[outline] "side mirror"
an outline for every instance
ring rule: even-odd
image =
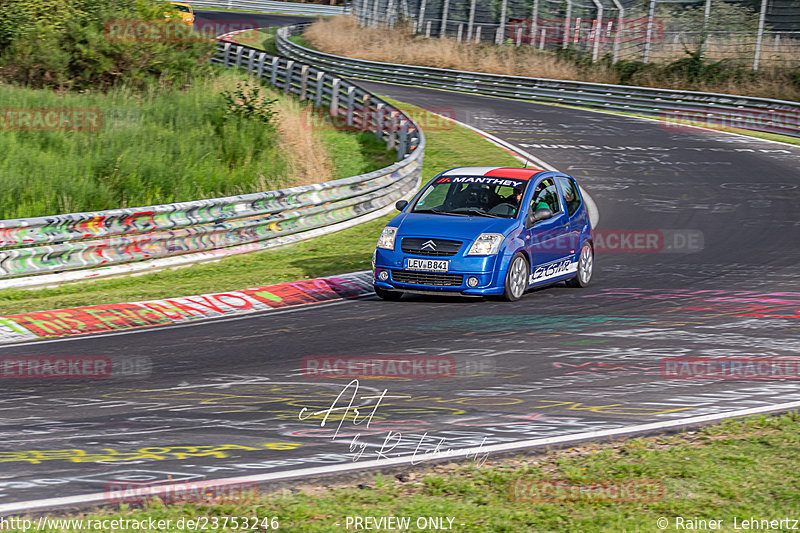
[[[528,222],[532,225],[539,221],[545,220],[550,218],[554,215],[551,210],[546,208],[543,208],[529,213]]]
[[[396,202],[395,207],[398,211],[402,211],[408,204],[409,202],[405,200],[400,200]]]

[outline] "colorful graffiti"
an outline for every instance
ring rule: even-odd
[[[228,292],[131,303],[110,304],[37,312],[0,317],[0,342],[11,342],[46,337],[57,337],[177,323],[198,319],[260,311],[360,296],[372,292],[371,275],[368,271],[335,277],[314,279]]]
[[[301,194],[301,204],[280,212],[274,202],[250,202],[237,212],[217,212],[213,209],[206,209],[173,207],[178,211],[159,215],[166,220],[166,225],[192,225],[188,227],[157,232],[158,224],[154,212],[139,217],[117,218],[114,232],[126,230],[127,235],[84,241],[69,240],[89,236],[102,236],[104,232],[98,224],[56,223],[47,227],[56,228],[55,233],[41,238],[66,241],[59,244],[10,249],[0,253],[0,278],[82,268],[88,268],[211,250],[267,240],[348,220],[379,209],[399,199],[412,190],[416,184],[419,165],[406,165],[403,169],[374,179],[346,186],[334,187],[335,194],[325,193]],[[12,237],[2,235],[12,229],[3,229],[0,222],[0,238],[13,239],[5,244],[19,242],[20,235]],[[59,234],[61,227],[72,228],[80,237]],[[37,241],[34,234],[26,234],[25,239]],[[199,216],[187,215],[196,211],[204,213]],[[24,221],[9,221],[23,225]],[[287,197],[293,203],[296,197]],[[208,220],[209,213],[216,218]],[[256,209],[252,206],[265,204]]]

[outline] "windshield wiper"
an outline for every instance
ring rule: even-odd
[[[468,208],[463,211],[463,213],[467,213],[479,216],[495,218],[505,218],[498,215],[492,214],[480,209],[472,209]]]
[[[470,216],[465,214],[455,212],[447,211],[442,211],[435,209],[424,209],[422,210],[415,210],[411,212],[416,213],[429,213],[446,215],[461,216]]]

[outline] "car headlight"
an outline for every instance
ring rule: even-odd
[[[498,253],[500,246],[504,239],[503,234],[485,233],[479,235],[468,251],[467,255],[494,255]]]
[[[382,231],[377,244],[377,248],[381,248],[391,250],[393,250],[395,245],[395,240],[398,228],[394,227],[387,226]]]

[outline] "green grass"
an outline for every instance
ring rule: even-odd
[[[196,83],[184,90],[151,86],[145,93],[119,88],[108,93],[57,94],[49,90],[32,90],[0,85],[0,108],[95,108],[100,119],[97,131],[4,131],[0,138],[0,219],[7,219],[168,203],[272,190],[294,185],[287,180],[287,155],[272,124],[239,115],[226,117],[223,91],[232,91],[242,80],[249,80],[246,75],[220,70],[215,76]],[[319,132],[335,163],[335,179],[373,170],[391,163],[377,139],[362,132],[346,132],[327,127]],[[264,98],[289,99],[278,91],[262,88]]]
[[[172,297],[239,289],[307,278],[368,269],[375,243],[382,228],[391,216],[333,234],[272,250],[224,259],[218,262],[138,276],[71,284],[56,288],[29,290],[0,290],[0,315],[68,307]],[[518,161],[502,149],[493,145],[467,129],[450,125],[426,132],[427,147],[422,176],[426,181],[440,171],[450,167],[462,165],[491,166],[518,166]],[[418,108],[394,102],[402,108],[411,111],[424,122],[439,123],[435,118],[426,119],[427,113]],[[379,149],[365,141],[362,153]]]
[[[0,217],[4,219],[140,206],[221,196],[279,188],[286,184],[276,177],[285,174],[286,162],[282,157],[275,129],[256,120],[239,117],[224,118],[224,103],[220,91],[234,89],[242,77],[229,72],[219,72],[218,77],[195,83],[184,91],[151,86],[144,94],[125,89],[113,90],[109,93],[57,94],[52,91],[0,86],[0,107],[39,108],[97,108],[102,116],[102,126],[96,131],[5,131],[0,139]]]
[[[473,462],[437,466],[425,463],[407,469],[405,483],[392,477],[366,474],[350,482],[330,480],[331,487],[296,483],[300,490],[292,494],[274,494],[218,504],[189,503],[166,505],[153,503],[140,510],[125,506],[81,518],[170,519],[174,525],[181,518],[214,517],[278,517],[281,532],[342,532],[347,516],[392,516],[417,518],[430,516],[455,518],[452,531],[489,532],[658,532],[657,519],[667,519],[669,531],[677,531],[676,518],[699,520],[722,520],[722,531],[734,531],[734,520],[765,519],[796,518],[800,503],[800,472],[796,467],[800,458],[800,418],[796,411],[782,416],[736,419],[677,435],[639,438],[617,443],[587,444],[555,452],[521,455],[504,459],[489,457],[484,465]],[[636,501],[625,501],[612,497],[605,500],[544,498],[536,501],[520,500],[514,484],[559,480],[575,485],[643,483],[663,491]],[[161,530],[178,531],[174,526]]]

